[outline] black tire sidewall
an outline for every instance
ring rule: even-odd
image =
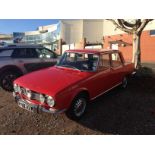
[[[126,89],[124,88],[126,88],[128,84],[128,80],[126,76],[125,76],[122,81],[122,88]]]
[[[10,89],[7,88],[3,85],[2,80],[3,80],[5,76],[12,74],[13,75],[17,78],[19,77],[19,74],[15,72],[11,71],[4,71],[1,76],[0,79],[0,85],[4,90],[9,91],[13,91],[13,82],[12,84],[12,88]]]
[[[87,97],[83,95],[80,95],[76,97],[75,98],[72,102],[71,106],[67,111],[66,113],[67,117],[68,117],[73,120],[78,120],[82,118],[85,114],[87,110],[88,101]],[[76,114],[74,112],[75,105],[78,99],[79,100],[80,99],[84,99],[86,101],[86,105],[84,113],[80,116],[76,116]]]

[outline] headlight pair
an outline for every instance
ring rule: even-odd
[[[39,95],[39,99],[37,96],[37,100],[38,99],[41,104],[42,102],[42,104],[46,102],[50,107],[53,107],[55,104],[55,102],[52,96],[50,96],[46,95],[46,96],[42,94],[37,94]],[[31,90],[27,89],[24,89],[24,93],[30,100],[32,96],[33,99],[33,92],[32,94]],[[19,88],[21,87],[16,84],[14,84],[14,91],[17,93],[21,93],[22,92],[22,88]]]
[[[39,100],[41,103],[45,103],[45,102],[51,107],[53,107],[55,104],[54,100],[52,96],[48,96],[48,95],[45,96],[41,94],[39,96]]]

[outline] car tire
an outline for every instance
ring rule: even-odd
[[[67,117],[73,120],[77,120],[81,119],[86,112],[87,109],[88,99],[85,95],[80,95],[76,97],[73,101],[71,106],[66,113]]]
[[[125,76],[122,81],[122,88],[126,89],[125,88],[127,87],[128,81],[127,77]]]
[[[4,90],[9,91],[13,91],[13,81],[20,76],[17,72],[9,71],[4,71],[1,76],[0,79],[0,85]]]

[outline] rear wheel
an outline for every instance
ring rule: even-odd
[[[122,81],[122,88],[126,88],[128,83],[127,77],[124,77]]]
[[[85,113],[87,108],[88,100],[86,96],[82,95],[79,96],[74,99],[70,108],[66,113],[67,116],[71,119],[75,120],[79,120]]]
[[[18,76],[19,78],[19,74],[15,72],[11,71],[7,71],[3,72],[1,77],[0,78],[0,85],[4,90],[9,91],[13,91],[13,82]]]

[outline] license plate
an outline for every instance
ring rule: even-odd
[[[24,101],[20,100],[19,102],[18,100],[18,106],[22,108],[31,112],[34,112],[35,110],[34,106],[33,106],[29,104]]]

